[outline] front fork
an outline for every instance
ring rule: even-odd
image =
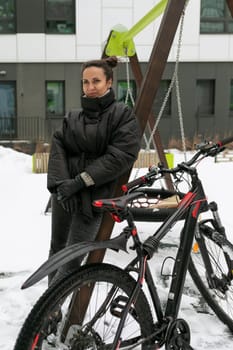
[[[203,260],[206,272],[208,283],[210,288],[214,288],[219,290],[224,293],[228,288],[227,286],[233,278],[233,251],[231,243],[227,240],[224,226],[222,224],[219,216],[217,204],[214,202],[208,203],[214,219],[203,220],[200,224],[201,232],[198,225],[197,227],[195,236],[198,246],[199,250]],[[212,266],[210,256],[206,245],[205,236],[210,240],[220,247],[223,251],[228,271],[222,271],[222,276],[216,276],[215,272]],[[206,225],[208,222],[213,226]],[[232,253],[229,256],[229,251]]]

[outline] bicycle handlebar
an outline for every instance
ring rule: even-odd
[[[207,142],[202,143],[196,146],[197,151],[194,155],[189,161],[178,164],[177,167],[171,169],[165,168],[160,165],[159,167],[155,166],[151,166],[148,173],[126,184],[122,185],[123,192],[127,192],[131,189],[138,187],[147,185],[151,186],[156,179],[156,175],[164,175],[165,173],[176,174],[177,172],[184,171],[188,172],[190,168],[194,163],[201,155],[205,157],[210,156],[214,157],[219,153],[224,150],[224,146],[232,142],[233,142],[233,135],[215,143]]]
[[[121,189],[122,187],[123,192],[127,192],[131,189],[137,186],[139,186],[139,187],[146,184],[149,185],[153,183],[156,175],[159,174],[159,168],[155,166],[151,166],[148,173],[147,174],[136,179],[126,184],[122,185]]]
[[[222,140],[223,141],[219,141],[216,143],[220,146],[218,147],[222,147],[232,142],[233,142],[233,136],[229,136],[231,137],[228,137]]]

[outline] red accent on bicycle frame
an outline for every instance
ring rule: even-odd
[[[197,217],[198,211],[200,207],[202,201],[203,202],[208,200],[205,198],[203,199],[199,199],[201,200],[196,201],[195,205],[196,203],[196,205],[192,213],[192,215],[195,219]]]
[[[119,217],[119,216],[115,214],[111,214],[112,217],[115,222],[121,222],[122,221]]]
[[[94,201],[93,205],[96,207],[100,207],[100,209],[103,205],[103,202],[101,200],[97,200],[95,201]]]
[[[183,198],[179,204],[179,206],[183,206],[187,208],[196,195],[196,194],[192,192],[188,192]]]
[[[128,190],[127,184],[126,186],[125,184],[121,186],[121,188],[123,192],[127,192]]]
[[[137,229],[135,228],[133,228],[131,232],[131,233],[134,237],[137,233]]]
[[[116,350],[120,349],[121,341],[121,339],[119,339],[116,349]]]
[[[32,350],[34,350],[36,347],[39,339],[39,335],[41,334],[37,334],[34,339],[31,349]]]
[[[143,274],[140,280],[141,287],[143,285],[145,277],[145,273],[146,267],[147,256],[144,257],[143,270]]]
[[[202,200],[200,200],[196,202],[195,207],[192,212],[192,214],[193,218],[197,218],[198,213],[201,203]]]

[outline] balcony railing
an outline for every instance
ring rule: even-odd
[[[23,117],[0,117],[0,140],[26,140],[35,142],[39,141],[43,141],[48,142],[51,138],[51,136],[54,131],[61,123],[62,118],[47,118],[45,119],[41,117],[35,116],[25,116]]]

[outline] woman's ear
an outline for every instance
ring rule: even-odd
[[[107,87],[110,88],[111,87],[113,83],[112,79],[109,79],[107,82]]]

